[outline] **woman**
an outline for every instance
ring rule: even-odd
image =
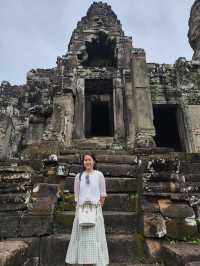
[[[104,204],[105,197],[107,196],[106,192],[105,179],[103,175],[100,171],[95,170],[95,159],[94,155],[88,153],[83,156],[82,164],[83,166],[83,171],[76,175],[74,183],[74,190],[76,206],[76,211],[74,220],[73,225],[71,237],[66,256],[65,262],[69,264],[81,264],[88,265],[104,266],[109,264],[109,260],[104,224],[104,220],[102,212],[102,208]],[[78,221],[78,210],[81,205],[88,204],[88,201],[93,207],[95,206],[97,211],[96,214],[96,222],[95,226],[87,227],[83,227],[79,226]]]

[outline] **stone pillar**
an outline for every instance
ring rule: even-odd
[[[74,123],[74,127],[73,138],[78,139],[83,139],[85,136],[85,131],[84,127],[85,123],[85,106],[84,85],[84,79],[77,79],[76,93],[75,102],[75,112]]]
[[[113,97],[114,115],[114,143],[117,144],[121,144],[124,142],[125,136],[124,116],[123,95],[123,91],[121,79],[119,78],[120,79],[115,79],[113,80],[114,84]]]
[[[131,75],[130,71],[126,71],[124,74],[125,85],[125,89],[126,107],[126,123],[127,141],[127,148],[130,150],[134,148],[135,140],[135,136],[136,132],[135,125],[136,118],[135,116],[136,112],[136,108],[134,100],[134,96],[132,82]]]
[[[198,105],[188,105],[187,108],[187,115],[189,119],[190,123],[190,128],[189,126],[191,136],[190,140],[189,147],[187,147],[187,152],[191,152],[198,153],[200,152],[200,119],[199,121],[200,113],[200,106]]]
[[[5,114],[2,114],[1,112],[0,117],[0,159],[2,159],[9,158],[12,152],[11,139],[12,141],[12,131],[14,130],[12,120],[10,117]]]
[[[73,127],[74,109],[74,104],[72,91],[70,92],[69,92],[64,95],[56,96],[54,99],[54,111],[52,121],[51,130],[53,131],[53,135],[55,134],[57,135],[56,139],[62,142],[67,146],[71,146],[72,136]]]
[[[133,49],[132,60],[133,82],[134,89],[136,108],[136,124],[137,128],[136,133],[136,147],[148,148],[156,145],[153,138],[155,135],[155,130],[153,122],[153,111],[151,97],[149,80],[146,61],[146,57],[145,53],[143,49]]]

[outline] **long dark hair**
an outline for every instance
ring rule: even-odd
[[[93,161],[94,159],[94,164],[93,169],[96,169],[96,158],[94,154],[90,152],[87,152],[83,154],[81,158],[82,170],[83,172],[85,170],[84,163],[84,159],[86,155],[87,157],[87,155],[91,157],[92,157]]]

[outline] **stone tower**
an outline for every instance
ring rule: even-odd
[[[27,84],[22,86],[12,86],[7,82],[3,82],[1,86],[1,112],[0,125],[1,129],[0,142],[1,157],[13,157],[42,145],[44,147],[87,148],[137,151],[137,149],[168,148],[178,151],[198,152],[200,148],[199,122],[198,117],[200,112],[199,73],[199,48],[198,25],[199,1],[195,1],[191,11],[189,35],[189,40],[195,52],[194,57],[195,61],[188,61],[184,58],[178,58],[174,65],[147,63],[144,50],[133,47],[131,37],[125,36],[120,22],[109,5],[101,2],[94,2],[90,7],[85,17],[83,17],[72,34],[66,54],[57,58],[57,67],[50,69],[38,69],[29,71],[27,75]]]
[[[71,107],[74,103],[71,114],[70,121],[73,121],[73,132],[66,132],[67,138],[67,142],[82,143],[92,143],[103,147],[124,148],[132,149],[136,146],[148,147],[154,144],[152,137],[155,135],[153,123],[152,105],[151,101],[149,81],[147,74],[147,68],[144,51],[132,48],[132,41],[130,37],[125,36],[120,22],[110,6],[101,2],[92,4],[87,13],[78,24],[72,35],[66,55],[58,59],[58,70],[61,74],[63,80],[62,87],[62,93],[67,92],[66,99],[71,97]],[[70,96],[73,95],[74,99]]]
[[[199,242],[200,232],[200,154],[200,63],[199,20],[200,0],[196,0],[191,10],[189,25],[189,40],[194,52],[193,60],[187,60],[183,57],[177,59],[175,64],[165,64],[147,63],[144,50],[133,47],[131,38],[124,35],[120,21],[109,5],[101,2],[94,2],[73,32],[66,54],[57,58],[57,67],[50,69],[39,69],[28,71],[27,82],[24,86],[12,86],[4,80],[0,87],[0,266],[48,266],[63,265],[70,236],[75,210],[73,191],[74,178],[78,172],[82,171],[82,154],[89,150],[95,154],[97,161],[96,165],[105,175],[108,196],[103,209],[111,266],[136,265],[200,265],[200,247],[190,242]]]

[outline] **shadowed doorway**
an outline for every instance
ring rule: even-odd
[[[176,151],[182,151],[182,147],[178,128],[177,117],[177,107],[175,106],[166,105],[164,106],[155,106],[153,107],[154,119],[154,124],[156,132],[155,141],[157,146],[160,147],[165,147],[172,148]]]
[[[113,103],[113,87],[111,79],[89,79],[85,81],[85,99],[86,97],[85,104],[85,134],[87,138],[94,137],[100,137],[113,136],[114,132]]]

